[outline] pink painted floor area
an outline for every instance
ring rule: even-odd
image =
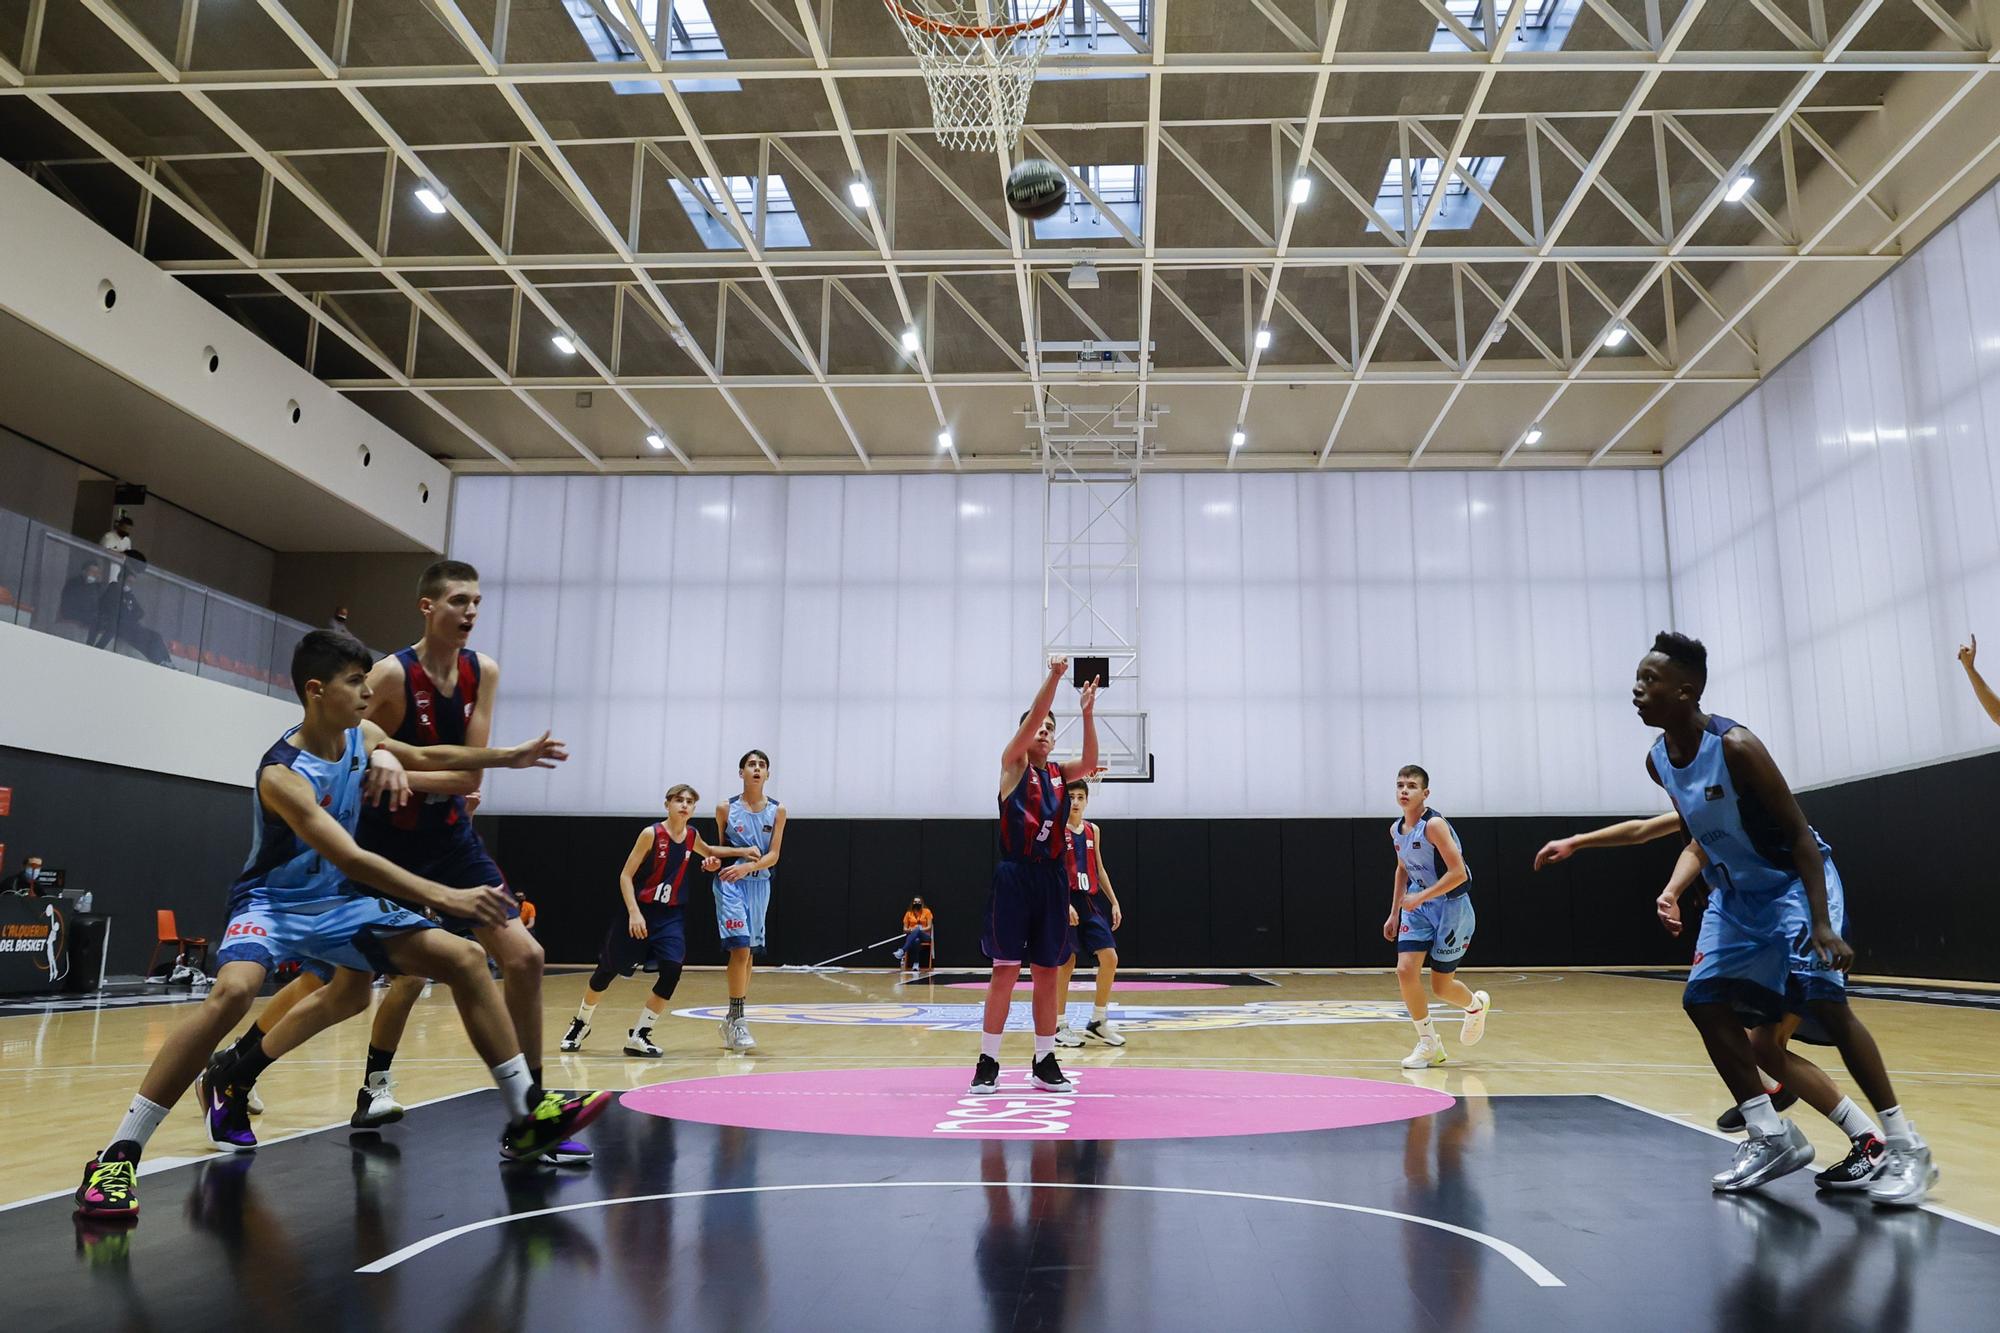
[[[1169,981],[1135,980],[1131,981],[1114,981],[1113,992],[1180,991],[1227,989],[1222,983]],[[1094,991],[1095,981],[1072,979],[1068,990],[1073,993],[1088,993]],[[981,991],[988,989],[985,982],[962,982],[946,983],[947,988]],[[1024,980],[1017,983],[1015,989],[1017,993],[1029,993],[1032,989],[1032,981]]]
[[[1159,1068],[1072,1068],[1070,1093],[1052,1094],[1032,1089],[1022,1068],[1004,1070],[998,1094],[967,1096],[968,1070],[932,1067],[770,1073],[683,1080],[646,1086],[623,1094],[622,1104],[635,1111],[689,1121],[761,1129],[906,1138],[1057,1138],[1083,1140],[1209,1137],[1332,1129],[1410,1119],[1444,1110],[1455,1102],[1446,1094],[1398,1083],[1330,1076]]]

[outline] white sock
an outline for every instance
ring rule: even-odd
[[[593,1019],[596,1005],[588,1002],[580,1002],[576,1017],[587,1025],[591,1023]]]
[[[1775,1094],[1782,1090],[1782,1083],[1760,1068],[1758,1072],[1765,1094]]]
[[[1104,1023],[1107,1019],[1107,1007],[1102,1005],[1094,1005],[1092,1012],[1092,1022],[1100,1024]]]
[[[1827,1115],[1851,1139],[1859,1139],[1872,1135],[1880,1137],[1880,1129],[1850,1098],[1843,1097],[1839,1104]]]
[[[1773,1107],[1768,1093],[1756,1097],[1741,1103],[1739,1108],[1750,1132],[1758,1137],[1770,1137],[1784,1133],[1784,1122]]]
[[[657,1017],[656,1013],[650,1008],[642,1004],[641,1010],[633,1030],[637,1033],[649,1033]]]
[[[1055,1038],[1053,1033],[1046,1036],[1037,1033],[1034,1039],[1034,1058],[1037,1063],[1044,1057],[1052,1053],[1055,1046]]]
[[[143,1148],[156,1128],[167,1117],[169,1109],[142,1096],[136,1095],[119,1125],[110,1143],[132,1142]]]
[[[981,1048],[981,1055],[997,1059],[1000,1052],[1003,1034],[999,1033],[982,1033]]]
[[[525,1057],[518,1054],[502,1064],[492,1067],[490,1071],[505,1101],[510,1121],[524,1116],[529,1112],[528,1099],[532,1080]]]
[[[1421,1038],[1435,1039],[1436,1035],[1434,1020],[1427,1016],[1425,1018],[1412,1020],[1416,1030]]]
[[[1891,1145],[1899,1147],[1913,1147],[1918,1141],[1915,1132],[1899,1106],[1883,1109],[1881,1113],[1885,1140]]]

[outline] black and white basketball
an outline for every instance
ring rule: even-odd
[[[1067,197],[1068,187],[1066,178],[1055,165],[1045,159],[1026,159],[1013,168],[1007,178],[1005,192],[1007,205],[1016,213],[1031,220],[1047,219],[1061,209]]]

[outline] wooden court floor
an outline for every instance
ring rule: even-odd
[[[1417,1073],[1398,1068],[1413,1039],[1387,972],[1263,973],[1275,985],[1201,990],[1120,992],[1113,1000],[1150,1016],[1134,1024],[1122,1050],[1092,1045],[1062,1055],[1069,1067],[1171,1068],[1340,1075],[1426,1087],[1463,1097],[1596,1093],[1699,1126],[1709,1125],[1726,1100],[1668,981],[1592,972],[1466,970],[1467,981],[1491,992],[1495,1006],[1484,1043],[1461,1050],[1454,1014],[1440,1023],[1452,1063]],[[654,1032],[664,1059],[631,1059],[620,1054],[624,1031],[648,990],[646,977],[619,982],[598,1011],[596,1030],[584,1053],[548,1059],[550,1084],[625,1089],[668,1080],[770,1072],[970,1064],[977,1048],[970,1031],[935,1029],[973,1022],[980,993],[868,971],[807,974],[760,971],[750,998],[758,1051],[747,1057],[720,1052],[712,1019],[669,1015]],[[187,1008],[155,1005],[0,1015],[0,1112],[34,1131],[10,1135],[0,1147],[0,1205],[74,1187],[83,1161],[105,1141],[152,1055]],[[2000,1158],[1992,1128],[2000,1102],[2000,1011],[1901,1001],[1859,1000],[1854,1006],[1879,1038],[1903,1102],[1945,1172],[1933,1202],[2000,1227]],[[367,1043],[367,1022],[358,1018],[274,1065],[260,1085],[269,1110],[255,1124],[263,1141],[346,1122]],[[418,1007],[396,1064],[400,1097],[408,1104],[490,1086],[441,987]],[[197,1116],[185,1101],[152,1140],[147,1159],[155,1165],[210,1154]],[[546,982],[546,1024],[551,1052],[583,989],[581,972],[556,972]],[[674,1011],[721,1006],[727,998],[720,970],[688,971],[673,1002]],[[1845,1150],[1838,1131],[1802,1105],[1791,1112],[1829,1163]],[[1830,1048],[1801,1047],[1847,1091],[1854,1089]],[[1002,1060],[1009,1069],[1026,1065],[1030,1039],[1010,1033]],[[1716,1142],[1715,1167],[1727,1161],[1728,1145]]]

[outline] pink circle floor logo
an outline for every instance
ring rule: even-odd
[[[1454,1104],[1454,1097],[1428,1089],[1373,1080],[1310,1075],[1160,1068],[1087,1068],[1068,1071],[1075,1090],[1058,1094],[1033,1089],[1024,1070],[1005,1070],[995,1095],[967,1096],[963,1070],[931,1067],[769,1073],[683,1080],[645,1086],[623,1094],[622,1104],[635,1111],[687,1121],[747,1128],[887,1137],[1110,1140],[1231,1136],[1334,1129],[1405,1120],[1439,1112]]]

